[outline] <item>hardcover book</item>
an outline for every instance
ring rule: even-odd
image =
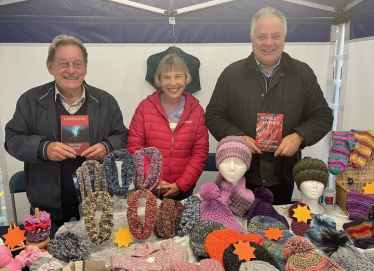
[[[262,151],[269,152],[275,152],[279,146],[282,138],[283,122],[283,114],[258,113],[257,115],[256,136],[255,143],[258,148]]]
[[[83,151],[89,148],[89,115],[62,115],[61,118],[61,142],[67,145],[76,151],[77,155],[81,155]]]

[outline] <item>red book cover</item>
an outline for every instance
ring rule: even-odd
[[[258,148],[262,151],[271,152],[275,152],[280,144],[282,138],[283,122],[283,114],[258,113],[257,115],[256,136],[255,143]]]
[[[76,151],[77,155],[81,155],[83,151],[89,148],[89,115],[62,115],[61,118],[61,142],[67,145]]]

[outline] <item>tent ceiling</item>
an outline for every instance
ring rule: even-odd
[[[61,33],[77,35],[85,42],[156,43],[168,43],[171,30],[167,16],[114,2],[118,0],[0,0],[0,27],[1,31],[0,42],[50,42],[53,37]],[[249,42],[249,30],[250,20],[256,11],[266,6],[274,6],[283,12],[287,17],[289,28],[287,41],[302,41],[309,42],[328,41],[330,36],[330,27],[337,12],[331,9],[338,6],[341,0],[236,0],[211,7],[188,12],[184,12],[195,5],[213,2],[201,0],[132,0],[131,2],[152,7],[156,10],[173,10],[182,12],[176,15],[175,31],[179,42],[194,43],[213,42]],[[374,35],[373,17],[374,11],[374,0],[345,0],[348,6],[354,6],[347,11],[348,16],[357,20],[357,37]]]

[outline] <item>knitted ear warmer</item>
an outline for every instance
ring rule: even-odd
[[[347,195],[346,200],[346,206],[348,214],[348,219],[353,220],[364,220],[365,218],[370,212],[374,203],[374,195],[368,194],[363,194],[359,192],[354,190],[350,190]]]
[[[226,228],[222,225],[222,224],[215,221],[207,220],[203,221],[200,221],[192,228],[189,236],[189,240],[190,246],[196,258],[208,258],[208,256],[204,248],[204,245],[207,235],[215,230],[222,229]]]
[[[289,217],[292,218],[291,227],[292,230],[295,235],[304,236],[305,231],[306,231],[310,228],[310,224],[312,220],[313,219],[308,219],[306,224],[304,221],[299,221],[299,223],[295,217],[294,219],[294,213],[295,215],[294,209],[297,209],[299,205],[300,206],[302,207],[307,206],[307,209],[310,210],[307,204],[300,202],[299,202],[291,205],[288,210],[289,214]]]
[[[88,250],[85,245],[83,245],[82,241],[79,236],[75,234],[70,232],[66,232],[59,235],[55,236],[55,238],[51,240],[47,247],[48,252],[58,259],[67,262],[73,261],[90,259],[90,254]]]
[[[181,216],[183,212],[183,204],[179,201],[175,201],[172,199],[164,198],[157,211],[155,230],[155,234],[160,238],[171,238],[175,236],[175,229],[179,224]]]
[[[374,240],[372,236],[373,221],[367,220],[365,221],[354,221],[344,224],[343,223],[343,228],[347,233],[350,237],[350,238],[354,243],[355,246],[364,249],[370,248],[374,248]]]
[[[193,195],[184,200],[183,207],[183,211],[181,219],[176,231],[176,234],[181,237],[182,237],[189,234],[194,225],[199,222],[200,218],[199,211],[200,213],[200,205],[201,201],[200,198],[195,195]]]
[[[15,258],[16,261],[19,262],[22,267],[28,266],[29,268],[39,257],[39,253],[41,252],[39,248],[35,246],[28,246],[18,254]]]

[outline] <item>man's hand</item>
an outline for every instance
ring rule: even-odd
[[[106,156],[107,155],[107,151],[105,147],[102,143],[98,143],[94,145],[93,145],[83,152],[82,152],[81,156],[86,158],[88,160],[94,160],[99,161],[103,160]]]
[[[52,142],[48,144],[47,149],[47,155],[49,160],[56,161],[61,161],[65,160],[69,158],[71,159],[75,159],[76,157],[76,151],[70,147],[60,142]]]
[[[290,157],[294,155],[299,148],[302,143],[302,141],[301,137],[298,133],[294,133],[292,134],[287,136],[282,139],[280,144],[278,148],[274,154],[275,157],[280,156],[285,156]]]
[[[163,194],[163,197],[166,198],[173,198],[181,194],[181,190],[180,189],[177,185],[178,184],[173,183],[171,184],[167,184],[162,187],[161,190],[162,192],[162,189],[167,189],[167,192]]]
[[[243,135],[243,137],[246,141],[249,146],[252,153],[253,154],[260,154],[261,152],[261,150],[255,145],[255,141],[254,139],[250,137],[245,135],[244,137]]]

